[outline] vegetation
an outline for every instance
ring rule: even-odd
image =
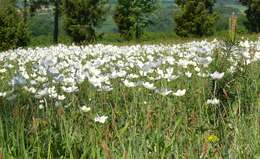
[[[69,36],[71,36],[74,42],[79,43],[81,43],[85,41],[87,42],[91,42],[96,41],[98,37],[96,34],[95,29],[100,23],[104,21],[105,15],[107,10],[106,3],[107,5],[107,0],[90,0],[86,1],[76,0],[65,0],[64,3],[65,25],[65,29]]]
[[[152,24],[151,18],[150,18],[152,13],[154,12],[157,5],[157,0],[142,0],[136,1],[122,0],[118,0],[118,4],[115,11],[114,15],[114,19],[117,25],[119,31],[121,35],[122,36],[128,40],[132,39],[135,37],[136,39],[140,39],[144,31],[148,26]]]
[[[256,158],[260,156],[259,147],[260,143],[259,124],[259,94],[260,83],[259,60],[259,41],[242,41],[238,44],[224,43],[220,41],[200,42],[193,41],[189,43],[165,45],[125,46],[121,47],[108,45],[72,46],[53,46],[49,48],[40,48],[25,50],[18,50],[2,53],[1,59],[0,102],[0,157],[5,158],[71,158],[75,159],[84,158],[147,158],[152,159],[167,158]]]
[[[0,159],[66,159],[108,159],[121,158],[125,159],[194,158],[208,159],[215,158],[260,158],[260,35],[250,33],[259,31],[257,14],[259,6],[258,1],[243,1],[242,4],[233,0],[168,0],[162,1],[150,0],[9,0],[0,0]]]
[[[37,10],[42,8],[43,6],[47,8],[51,6],[49,5],[53,5],[54,7],[54,11],[53,18],[54,16],[53,38],[53,43],[56,44],[58,43],[59,31],[59,21],[61,6],[61,0],[31,0],[30,7],[31,15],[33,15]]]
[[[0,47],[0,51],[17,48],[18,47],[25,46],[28,44],[29,40],[29,36],[27,30],[27,25],[28,24],[24,23],[23,18],[19,15],[20,13],[16,10],[14,6],[14,2],[7,0],[5,1],[0,1],[0,42],[1,40]]]
[[[252,32],[260,32],[260,0],[240,0],[242,4],[247,6],[248,8],[245,12],[247,16],[248,21],[245,23],[248,29]]]
[[[184,36],[195,35],[200,36],[213,34],[213,27],[216,22],[217,18],[217,15],[213,12],[213,8],[215,1],[209,0],[186,0],[188,1],[177,0],[176,2],[179,7],[180,7],[180,11],[176,14],[174,18],[177,26],[176,26],[175,30],[177,35]]]

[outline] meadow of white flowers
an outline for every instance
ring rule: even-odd
[[[84,46],[69,46],[61,45],[39,48],[18,49],[0,53],[0,78],[1,82],[0,91],[0,97],[9,100],[17,98],[13,92],[18,88],[26,91],[36,98],[40,100],[51,98],[55,99],[58,104],[65,100],[68,95],[75,93],[79,90],[78,86],[82,83],[87,81],[95,87],[97,91],[113,91],[114,86],[111,81],[117,79],[122,84],[128,87],[143,87],[164,96],[184,96],[188,88],[168,88],[166,83],[177,80],[181,77],[188,78],[195,76],[202,78],[212,78],[219,81],[226,74],[217,70],[211,72],[207,69],[208,65],[213,61],[213,52],[224,44],[216,40],[213,41],[195,41],[187,43],[166,45],[167,44],[147,45],[117,46],[100,44]],[[260,60],[260,39],[257,41],[251,41],[245,40],[240,42],[238,46],[232,49],[230,53],[234,56],[229,59],[233,64],[228,71],[232,72],[237,63],[236,58],[238,59],[242,56],[247,64]],[[213,103],[217,103],[216,98]]]
[[[236,43],[232,43],[217,40],[209,41],[195,41],[179,44],[130,45],[122,46],[98,44],[83,46],[70,46],[62,45],[12,50],[0,53],[0,158],[41,158],[112,158],[113,154],[117,158],[193,158],[197,156],[201,158],[255,158],[259,153],[260,138],[259,131],[259,105],[260,101],[259,86],[260,39],[256,41],[242,40]]]

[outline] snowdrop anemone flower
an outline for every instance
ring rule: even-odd
[[[138,85],[136,83],[128,81],[129,80],[124,80],[123,82],[125,86],[131,88],[132,87],[136,87]]]
[[[11,83],[12,86],[17,86],[15,85],[21,86],[25,85],[27,83],[26,79],[21,75],[23,74],[18,73],[17,75],[12,78]]]
[[[91,109],[91,108],[86,106],[82,106],[81,108],[80,106],[80,110],[85,113],[90,111]]]
[[[219,80],[223,78],[224,76],[224,72],[220,73],[216,71],[212,74],[210,74],[211,78],[214,80]]]
[[[0,97],[4,97],[8,94],[6,92],[0,92]]]
[[[192,73],[188,71],[189,72],[185,72],[185,75],[189,78],[191,78],[192,74]]]
[[[210,64],[213,60],[211,57],[201,58],[203,57],[197,57],[197,59],[198,63],[199,63],[206,66]]]
[[[207,101],[207,104],[218,105],[220,102],[220,100],[216,98],[212,99],[208,99]]]
[[[3,69],[0,69],[0,73],[5,73],[7,71],[4,67]]]
[[[57,99],[60,100],[65,100],[67,98],[63,95],[58,95]]]
[[[184,96],[186,93],[186,89],[182,89],[184,90],[177,90],[177,92],[174,92],[173,95],[180,97],[180,96]]]
[[[144,81],[143,86],[146,88],[152,90],[156,89],[156,88],[153,83],[145,82]]]
[[[154,92],[161,94],[162,96],[166,96],[170,94],[171,92],[172,94],[172,91],[167,89],[168,88],[165,88],[157,90]]]
[[[44,108],[43,104],[40,104],[39,107],[40,110],[44,109]]]
[[[107,116],[101,116],[97,115],[99,116],[95,117],[94,121],[97,122],[104,124],[108,118]]]

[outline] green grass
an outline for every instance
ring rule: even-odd
[[[80,87],[80,92],[75,95],[71,95],[67,100],[72,105],[68,108],[54,106],[54,101],[48,101],[46,109],[38,109],[39,103],[25,93],[21,93],[16,102],[9,102],[0,97],[0,158],[8,159],[45,158],[52,159],[56,158],[85,159],[85,158],[98,159],[105,158],[109,159],[114,158],[132,159],[187,158],[260,158],[260,78],[259,63],[255,63],[247,67],[247,76],[236,85],[237,95],[231,105],[225,105],[227,112],[221,112],[221,117],[215,118],[214,113],[216,113],[214,106],[209,106],[205,103],[208,98],[208,91],[211,80],[207,79],[203,79],[195,77],[174,82],[169,85],[174,88],[179,87],[190,89],[184,97],[166,97],[154,94],[147,90],[142,88],[134,89],[127,88],[115,81],[113,81],[116,86],[112,92],[98,92],[87,83],[83,83]],[[96,114],[108,115],[110,119],[104,124],[96,123],[92,121]],[[93,109],[87,113],[80,112],[78,108],[82,102]],[[220,141],[208,141],[209,135],[215,135]],[[253,102],[244,105],[245,97],[252,97]],[[251,87],[245,80],[250,80],[255,83],[255,87]],[[250,107],[250,111],[246,112],[239,111],[244,107]],[[247,96],[243,95],[244,86],[249,89]],[[2,87],[6,81],[0,81]],[[212,65],[212,69],[219,66]]]
[[[222,40],[226,39],[228,36],[227,30],[222,32],[218,32],[214,34],[216,35],[211,36],[199,37],[189,37],[185,38],[177,36],[174,32],[162,33],[164,32],[145,32],[143,37],[139,40],[132,40],[128,41],[122,38],[119,33],[105,33],[103,37],[102,38],[97,40],[96,43],[108,44],[123,45],[145,44],[154,44],[163,43],[167,44],[176,43],[182,43],[191,41],[196,40],[212,40],[217,39]],[[41,46],[41,47],[54,45],[53,44],[52,37],[52,35],[47,35],[49,36],[42,36],[32,37],[30,42],[29,47],[34,47]],[[254,34],[242,33],[238,35],[238,39],[239,38],[243,37],[249,40],[253,40],[254,41],[258,39],[259,35],[260,34]],[[67,35],[63,34],[59,37],[59,43],[66,44],[68,45],[72,43],[71,39]]]

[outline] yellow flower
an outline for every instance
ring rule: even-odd
[[[207,137],[208,142],[210,142],[214,143],[219,141],[219,138],[215,135],[212,134]]]

